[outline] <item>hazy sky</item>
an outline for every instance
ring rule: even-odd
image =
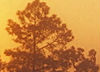
[[[99,57],[100,55],[99,48],[100,50],[100,29],[99,31],[100,25],[100,0],[44,0],[42,1],[46,1],[49,6],[51,9],[51,13],[54,13],[58,15],[64,23],[66,23],[70,29],[72,29],[73,34],[75,37],[75,41],[74,39],[73,44],[79,47],[86,48],[84,49],[88,50],[93,48],[97,50],[97,57]],[[10,48],[16,47],[15,46],[15,45],[11,40],[10,36],[8,34],[5,30],[5,28],[7,24],[7,20],[10,18],[15,20],[16,18],[16,14],[17,10],[23,10],[26,6],[28,2],[32,2],[34,0],[0,0],[0,52],[2,53],[5,49]],[[99,62],[99,58],[97,58],[98,60]]]

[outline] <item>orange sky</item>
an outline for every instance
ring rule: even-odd
[[[46,1],[48,5],[49,5],[51,9],[51,13],[55,13],[56,14],[61,18],[64,23],[68,23],[67,24],[70,29],[72,29],[72,31],[75,37],[75,41],[74,39],[73,44],[79,47],[82,47],[86,49],[87,50],[91,49],[93,48],[97,50],[97,59],[99,62],[100,51],[99,53],[100,45],[99,47],[100,39],[100,29],[99,31],[100,23],[100,0],[44,0],[42,1]],[[17,45],[13,43],[10,37],[6,31],[5,32],[6,23],[7,25],[7,20],[10,18],[16,20],[16,14],[17,10],[22,10],[26,7],[27,3],[32,1],[34,0],[0,0],[0,52],[2,53],[5,49],[12,48],[16,46]]]

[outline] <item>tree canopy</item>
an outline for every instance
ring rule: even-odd
[[[61,19],[55,14],[51,15],[49,13],[50,8],[49,8],[45,2],[41,2],[38,0],[36,0],[31,3],[29,3],[23,11],[18,11],[17,14],[19,21],[20,22],[16,22],[10,19],[8,21],[8,27],[6,28],[9,34],[13,36],[13,38],[14,42],[18,43],[21,45],[17,47],[12,49],[7,50],[4,52],[6,56],[10,56],[11,58],[10,62],[6,63],[6,64],[2,70],[6,70],[8,72],[98,72],[98,67],[96,64],[96,59],[95,54],[96,56],[96,51],[93,49],[89,51],[89,55],[87,56],[84,55],[84,49],[80,48],[76,48],[73,46],[72,45],[69,49],[67,46],[68,43],[74,39],[74,36],[72,35],[72,31],[67,28],[66,24],[62,23]],[[72,70],[74,71],[71,71]]]

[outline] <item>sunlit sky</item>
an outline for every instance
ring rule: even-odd
[[[46,1],[49,6],[51,10],[51,13],[54,13],[58,15],[64,23],[66,23],[68,27],[72,30],[73,34],[75,37],[74,42],[73,40],[73,45],[75,45],[75,46],[84,48],[86,51],[93,48],[96,49],[97,53],[97,60],[98,62],[100,59],[99,60],[100,52],[99,53],[100,46],[100,29],[99,31],[100,25],[100,0],[44,0],[42,1]],[[9,18],[12,19],[16,20],[16,14],[17,10],[23,10],[26,6],[28,2],[32,2],[34,0],[0,0],[0,49],[1,55],[5,49],[16,47],[16,44],[11,40],[10,35],[6,32],[5,28],[7,25],[7,21]],[[98,63],[100,64],[99,62]]]

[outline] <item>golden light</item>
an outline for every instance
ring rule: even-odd
[[[100,23],[100,0],[82,0],[84,1],[80,0],[43,0],[41,1],[46,1],[48,5],[49,5],[51,9],[51,13],[55,13],[56,14],[62,19],[64,23],[67,23],[68,27],[68,28],[72,29],[73,35],[75,36],[75,40],[72,43],[78,47],[86,48],[84,49],[87,50],[94,48],[95,50],[96,48],[97,54],[97,61],[100,65],[99,60],[100,60],[99,58],[100,54],[99,50],[100,48],[99,44],[100,40],[100,29],[99,31]],[[1,54],[3,58],[5,58],[3,54],[4,50],[7,49],[16,47],[16,44],[12,41],[10,36],[9,35],[6,31],[5,29],[7,25],[7,20],[10,18],[16,21],[17,18],[16,15],[17,10],[23,10],[27,4],[28,2],[32,2],[34,0],[0,0],[0,54]]]

